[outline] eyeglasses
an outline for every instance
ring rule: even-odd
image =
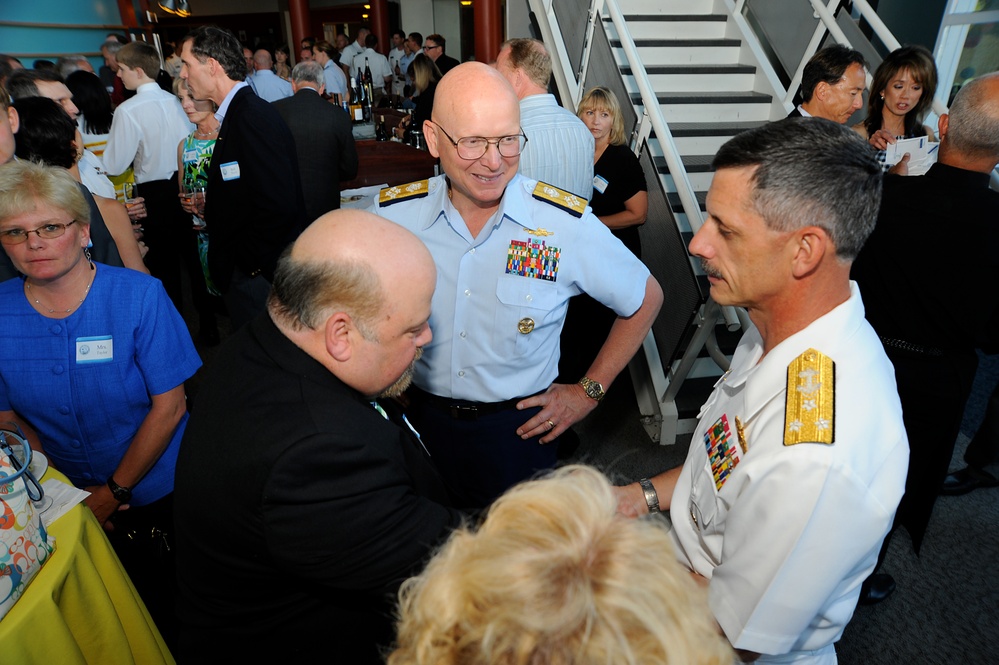
[[[523,133],[512,135],[492,138],[480,137],[463,137],[455,140],[435,121],[431,121],[454,146],[459,157],[466,160],[478,160],[485,154],[489,145],[495,144],[500,155],[504,157],[514,157],[521,154],[528,140]]]
[[[437,48],[441,48],[441,46],[439,45],[429,45],[423,47],[423,51],[427,51],[432,50]]]
[[[0,243],[7,245],[13,245],[20,244],[26,241],[31,233],[36,233],[39,238],[48,239],[54,239],[63,236],[69,226],[77,222],[77,219],[65,224],[61,223],[48,223],[35,229],[27,230],[16,228],[0,231]]]

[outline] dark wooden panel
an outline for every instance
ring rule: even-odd
[[[380,142],[372,140],[361,140],[356,142],[359,161],[358,176],[353,180],[341,183],[341,189],[350,189],[371,186],[386,183],[390,186],[398,185],[434,176],[434,167],[438,160],[429,153],[401,143],[390,141]]]

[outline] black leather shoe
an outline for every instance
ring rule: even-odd
[[[954,496],[963,495],[979,488],[986,488],[999,486],[999,481],[989,473],[969,466],[947,475],[938,494],[946,496]]]
[[[872,605],[881,602],[894,592],[896,584],[892,576],[887,574],[872,574],[862,583],[861,594],[859,600],[859,605]]]

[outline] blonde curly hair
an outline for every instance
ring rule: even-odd
[[[731,664],[734,653],[719,632],[707,606],[706,592],[676,560],[669,535],[659,519],[630,520],[616,514],[616,501],[608,480],[596,469],[576,465],[557,470],[548,477],[518,485],[495,502],[479,529],[465,528],[454,533],[421,575],[407,580],[401,588],[397,648],[388,658],[388,665],[572,665]]]

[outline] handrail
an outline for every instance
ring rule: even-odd
[[[891,51],[901,48],[901,44],[895,37],[866,0],[853,0],[855,7],[860,11],[861,15],[872,28],[874,32],[886,47]],[[931,109],[938,115],[948,113],[948,107],[938,100],[934,98]]]
[[[788,109],[800,83],[804,67],[817,50],[823,36],[823,30],[829,32],[837,43],[853,48],[853,45],[838,25],[832,8],[838,4],[838,0],[831,0],[825,5],[819,0],[809,0],[815,14],[819,18],[819,22],[797,68],[784,98],[784,106]],[[889,50],[893,51],[901,47],[900,43],[866,0],[853,0],[853,4],[871,27],[876,35]],[[948,112],[946,105],[934,98],[931,108],[935,114],[940,115]],[[872,81],[872,75],[868,70],[866,77],[868,86]]]
[[[648,77],[645,67],[638,54],[636,46],[616,0],[603,0],[602,4],[607,11],[614,25],[640,93],[643,106],[655,132],[678,194],[682,207],[692,231],[696,233],[704,223],[704,218],[694,190],[681,159],[672,135],[662,113],[657,96]],[[598,11],[594,11],[591,21],[597,20]]]

